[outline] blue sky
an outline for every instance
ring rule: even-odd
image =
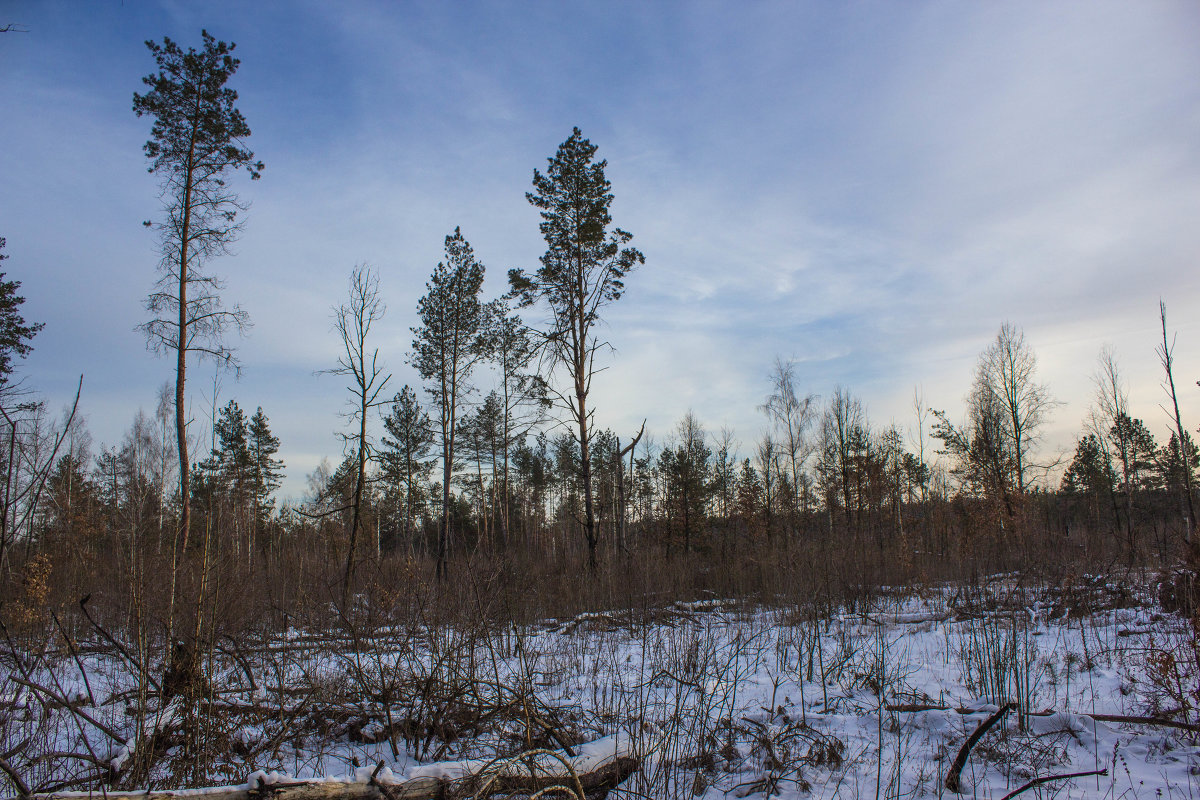
[[[20,23],[28,32],[0,34],[0,236],[7,237],[8,276],[22,281],[28,318],[47,323],[24,367],[29,385],[60,406],[84,373],[83,408],[96,443],[117,444],[139,407],[152,411],[158,386],[172,378],[172,362],[148,353],[136,327],[156,272],[155,240],[140,224],[158,214],[157,186],[140,151],[150,125],[131,114],[131,96],[154,65],[142,42],[166,36],[195,46],[202,28],[237,44],[242,66],[234,81],[265,176],[236,186],[252,206],[235,253],[211,265],[256,325],[238,345],[243,377],[223,377],[218,400],[263,407],[282,441],[291,494],[323,455],[337,461],[345,390],[336,377],[314,375],[337,359],[330,318],[356,263],[377,268],[388,312],[376,341],[398,387],[419,382],[406,360],[417,300],[450,232],[459,225],[488,269],[487,294],[501,294],[508,267],[534,267],[543,250],[536,211],[523,200],[533,174],[577,124],[608,160],[616,224],[632,232],[647,261],[606,317],[615,352],[596,384],[597,421],[628,437],[645,416],[661,440],[689,408],[712,430],[728,424],[748,451],[761,432],[767,372],[776,355],[794,359],[801,390],[826,396],[840,383],[862,398],[874,423],[910,425],[914,386],[931,406],[959,415],[976,356],[1006,319],[1023,328],[1039,357],[1040,377],[1062,403],[1047,430],[1047,450],[1069,449],[1088,407],[1097,351],[1111,343],[1129,382],[1133,408],[1162,437],[1166,421],[1154,352],[1160,296],[1175,331],[1184,423],[1200,424],[1200,270],[1200,47],[1200,5],[1193,3],[728,3],[70,2],[0,0],[0,23]],[[192,415],[202,421],[211,402],[212,368],[192,371]]]

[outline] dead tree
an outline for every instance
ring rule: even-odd
[[[391,376],[384,373],[377,348],[369,348],[367,342],[373,325],[383,317],[386,308],[379,297],[378,278],[365,264],[352,270],[348,300],[334,309],[334,327],[341,340],[342,350],[336,367],[324,372],[349,378],[348,390],[351,395],[351,409],[347,416],[357,425],[353,433],[340,434],[344,441],[355,450],[357,468],[351,504],[352,519],[343,580],[342,595],[343,604],[348,603],[352,584],[357,543],[362,525],[362,502],[365,485],[369,444],[367,430],[368,411],[382,402],[378,399]]]

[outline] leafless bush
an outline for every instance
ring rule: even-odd
[[[1135,689],[1141,706],[1150,716],[1193,724],[1200,724],[1200,631],[1196,624],[1186,623],[1170,627],[1164,626],[1150,637],[1145,647],[1133,648]]]
[[[738,731],[749,741],[749,755],[752,762],[751,779],[737,784],[732,789],[736,797],[762,792],[767,798],[777,795],[785,784],[791,784],[796,790],[808,792],[812,785],[804,776],[804,768],[818,768],[832,771],[840,768],[845,760],[846,747],[842,741],[833,736],[822,733],[789,716],[786,712],[774,711],[764,719],[744,717]]]

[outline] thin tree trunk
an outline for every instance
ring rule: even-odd
[[[1165,372],[1170,395],[1172,402],[1185,489],[1186,526],[1184,536],[1184,541],[1191,551],[1193,529],[1196,522],[1192,494],[1192,468],[1189,462],[1184,429],[1182,423],[1172,374],[1172,347],[1168,346],[1165,318],[1165,304],[1160,300],[1160,318],[1162,326],[1163,342],[1160,356]],[[1194,552],[1189,552],[1192,561],[1200,560],[1200,555]]]
[[[475,438],[477,481],[479,529],[475,548],[477,552],[481,544],[487,552],[491,550],[491,542],[489,534],[489,522],[486,508],[487,502],[484,488],[481,453],[479,451],[479,439]]]
[[[355,551],[361,523],[361,505],[365,479],[365,458],[367,411],[366,395],[364,393],[360,410],[360,427],[358,457],[358,465],[353,500],[352,523],[345,570],[344,574],[343,595],[343,606],[348,609],[354,567]]]
[[[170,606],[168,616],[168,638],[172,633],[174,621],[175,591],[180,561],[186,558],[190,529],[190,474],[188,448],[186,433],[185,387],[188,320],[187,309],[188,248],[190,231],[192,178],[191,157],[189,154],[189,165],[185,174],[185,187],[183,203],[183,224],[180,244],[179,271],[179,314],[177,336],[177,368],[175,398],[177,447],[179,458],[181,503],[179,533],[176,538],[177,547],[172,566]]]
[[[452,458],[453,446],[452,439],[446,435],[445,420],[443,426],[443,460],[442,505],[439,528],[438,545],[436,565],[436,578],[440,581],[447,577],[447,558],[448,548],[450,484],[452,469]]]
[[[504,396],[504,411],[502,423],[502,442],[503,452],[501,465],[502,475],[500,503],[500,519],[501,529],[500,534],[507,552],[510,536],[510,523],[509,453],[511,438],[511,418],[509,377],[506,373],[503,380]]]
[[[597,538],[595,530],[594,504],[591,481],[590,455],[586,409],[586,394],[581,382],[577,380],[577,394],[579,413],[578,422],[581,453],[581,479],[583,483],[585,506],[585,532],[588,548],[588,565],[590,570],[595,571],[597,564],[596,552],[597,548]]]

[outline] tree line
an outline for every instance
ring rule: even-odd
[[[468,402],[470,384],[460,379],[457,409],[441,406],[442,381],[431,384],[426,403],[407,385],[385,402],[372,401],[384,434],[359,450],[357,420],[342,462],[313,471],[304,502],[278,508],[275,495],[282,478],[279,443],[261,406],[252,416],[231,400],[214,415],[208,456],[193,465],[190,504],[193,529],[182,550],[193,557],[225,558],[249,576],[267,568],[282,543],[318,542],[349,564],[398,558],[428,563],[436,570],[455,558],[519,556],[574,559],[689,556],[726,558],[748,545],[782,552],[817,539],[842,548],[869,547],[880,554],[919,549],[950,559],[968,537],[1001,553],[1019,550],[1031,534],[1044,542],[1087,546],[1131,564],[1167,559],[1187,536],[1186,483],[1200,471],[1200,450],[1185,430],[1183,453],[1175,431],[1160,443],[1143,420],[1128,416],[1126,395],[1112,351],[1103,352],[1097,372],[1097,398],[1070,457],[1045,461],[1037,443],[1051,406],[1046,386],[1016,384],[1016,392],[1004,395],[1005,373],[993,371],[998,350],[1035,367],[1034,355],[1018,329],[1005,325],[979,360],[965,418],[960,424],[914,397],[913,424],[876,426],[852,391],[838,386],[824,399],[798,393],[793,364],[777,359],[760,408],[767,430],[747,447],[729,429],[710,430],[690,411],[660,439],[648,431],[632,443],[607,428],[595,430],[589,440],[590,470],[584,471],[575,433],[555,423],[535,375],[525,374]],[[29,554],[95,542],[123,550],[168,553],[182,512],[173,469],[170,392],[165,388],[153,418],[139,412],[122,442],[92,455],[86,428],[75,422],[46,481],[41,502],[21,543]],[[511,352],[514,316],[488,316],[503,306],[492,304],[472,342],[479,365]],[[595,551],[585,529],[586,487],[593,495]],[[1004,397],[1026,398],[1009,407]]]

